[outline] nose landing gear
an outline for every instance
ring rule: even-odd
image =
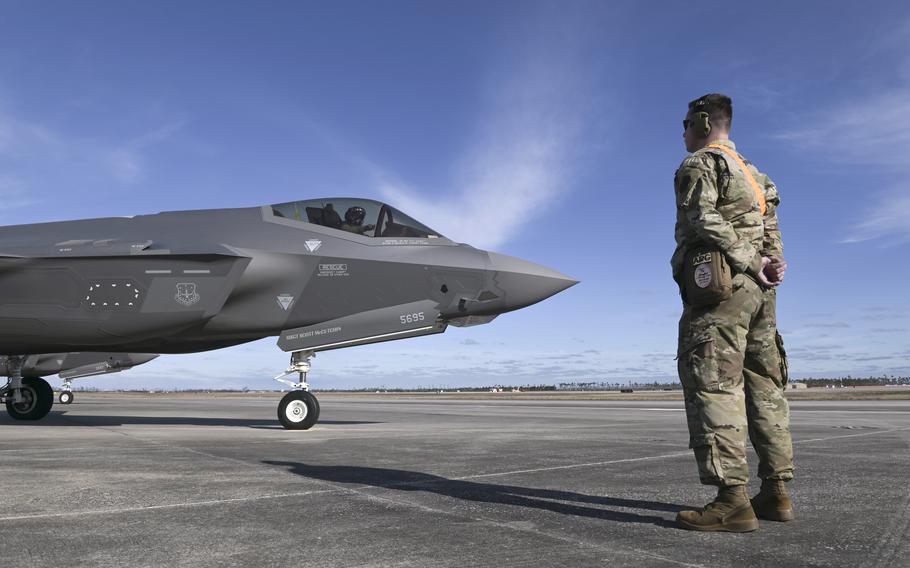
[[[74,401],[74,396],[72,390],[72,379],[64,379],[64,380],[61,386],[61,390],[58,397],[59,403],[65,405],[70,404]]]
[[[290,386],[293,390],[285,395],[280,401],[277,412],[278,418],[283,427],[287,429],[298,430],[310,429],[318,420],[320,412],[320,406],[315,396],[310,392],[306,377],[311,368],[309,360],[316,356],[313,351],[299,351],[291,353],[291,366],[283,373],[273,379]],[[298,373],[299,381],[295,382],[283,378],[294,373]]]

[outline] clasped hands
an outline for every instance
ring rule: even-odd
[[[786,261],[781,256],[776,255],[768,257],[762,257],[762,270],[757,274],[757,278],[760,284],[765,288],[773,288],[778,286],[783,282],[785,273],[788,265]]]

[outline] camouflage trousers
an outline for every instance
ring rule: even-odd
[[[685,306],[679,325],[678,372],[683,387],[690,440],[703,484],[725,486],[746,484],[749,478],[745,444],[747,433],[759,458],[758,476],[764,479],[791,479],[793,468],[788,404],[783,392],[787,379],[787,362],[782,340],[776,328],[776,290],[764,290],[751,278],[739,273],[734,277],[732,297],[714,306]]]

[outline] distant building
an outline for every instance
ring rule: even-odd
[[[809,386],[805,383],[795,382],[790,382],[786,385],[786,389],[791,390],[798,390],[807,389],[808,387]]]

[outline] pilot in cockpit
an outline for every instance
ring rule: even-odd
[[[354,206],[347,209],[344,218],[344,222],[341,226],[342,230],[353,233],[362,235],[365,233],[374,229],[376,225],[362,225],[366,212],[364,208],[359,206]]]

